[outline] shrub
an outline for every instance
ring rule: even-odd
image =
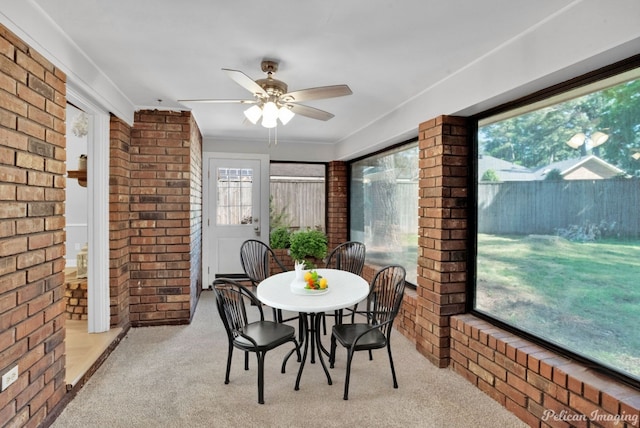
[[[482,176],[480,181],[489,182],[498,182],[501,180],[500,179],[496,172],[492,169],[487,169]]]
[[[564,179],[559,169],[555,168],[556,169],[553,169],[547,173],[544,180],[551,181],[560,181]]]
[[[615,221],[609,222],[603,220],[598,224],[597,224],[586,221],[581,225],[571,225],[567,228],[560,228],[556,230],[557,235],[562,237],[570,241],[579,242],[592,242],[599,239],[616,235],[615,234]]]
[[[270,234],[270,245],[272,249],[280,249],[289,248],[290,244],[290,238],[291,232],[289,228],[284,226],[279,226],[272,230]]]
[[[323,259],[327,254],[328,247],[326,234],[319,230],[315,230],[309,229],[307,230],[295,232],[290,235],[290,247],[289,249],[291,257],[294,261],[304,261],[308,266],[310,263],[308,259],[309,258]]]

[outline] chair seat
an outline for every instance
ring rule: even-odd
[[[244,334],[253,338],[258,345],[258,350],[270,350],[292,339],[295,335],[295,328],[291,326],[270,321],[256,321],[245,326],[243,330]],[[252,350],[256,349],[252,343],[242,336],[238,336],[234,340],[235,345],[242,349]]]
[[[356,323],[354,324],[341,324],[333,326],[333,334],[337,340],[345,347],[350,348],[355,338],[373,326],[371,324]],[[387,343],[385,335],[378,329],[373,329],[359,339],[356,345],[355,350],[379,349],[385,347]]]

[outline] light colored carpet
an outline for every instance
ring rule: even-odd
[[[224,385],[227,339],[215,307],[215,298],[212,291],[203,291],[192,324],[184,326],[164,326],[131,329],[128,334],[51,426],[55,428],[88,427],[324,427],[362,426],[380,427],[527,427],[524,423],[457,374],[448,369],[438,369],[417,352],[414,345],[396,331],[392,336],[392,349],[400,389],[393,389],[386,349],[374,351],[374,361],[369,361],[366,351],[357,353],[352,368],[349,401],[343,400],[346,351],[339,347],[335,369],[330,369],[334,384],[329,387],[320,363],[305,365],[299,392],[293,390],[299,364],[293,356],[289,361],[285,375],[280,373],[281,359],[290,348],[288,344],[267,353],[265,372],[265,405],[257,404],[256,355],[250,354],[250,371],[243,371],[243,354],[235,350],[230,384]],[[270,318],[272,313],[268,309],[264,314]],[[324,336],[327,347],[330,340]]]

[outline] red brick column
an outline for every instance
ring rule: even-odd
[[[130,319],[133,326],[189,322],[191,314],[191,288],[198,285],[192,283],[191,263],[198,261],[202,254],[191,254],[191,212],[190,201],[192,189],[191,165],[191,127],[194,123],[189,112],[154,111],[137,111],[131,137],[131,194],[130,213],[132,233],[130,251]]]
[[[132,230],[129,226],[129,207],[131,164],[130,159],[131,129],[125,122],[112,115],[110,120],[109,199],[109,231],[110,259],[109,263],[110,277],[110,326],[126,327],[129,323],[129,292],[130,260],[129,247]]]
[[[347,200],[349,182],[348,181],[347,166],[345,162],[339,161],[333,161],[328,164],[327,183],[327,224],[326,231],[328,239],[329,251],[339,244],[346,241],[348,236],[348,232],[347,228],[348,222],[348,198]]]
[[[419,125],[420,174],[419,197],[419,241],[416,322],[416,346],[419,351],[439,367],[445,367],[449,364],[450,352],[450,316],[465,312],[466,269],[468,145],[466,120],[461,118],[441,116]]]

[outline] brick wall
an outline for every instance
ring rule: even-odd
[[[200,246],[191,243],[191,196],[198,188],[199,177],[192,177],[192,128],[195,124],[189,112],[148,111],[137,111],[131,135],[130,159],[131,163],[130,198],[130,225],[132,232],[130,243],[130,318],[132,326],[179,323],[189,322],[193,310],[191,293],[196,284],[192,284],[192,260],[200,260],[200,254],[192,254],[191,250],[198,250]]]
[[[189,144],[190,152],[190,206],[189,210],[190,216],[190,269],[191,299],[190,306],[192,315],[202,288],[202,259],[200,255],[202,254],[202,154],[202,137],[198,127],[193,116],[189,115],[190,145]]]
[[[110,284],[110,324],[114,327],[127,327],[129,323],[129,295],[130,239],[132,232],[129,223],[129,208],[131,165],[130,159],[131,131],[129,125],[115,116],[110,117],[109,201],[109,238],[110,254],[109,258]]]
[[[71,320],[88,320],[88,286],[86,278],[77,278],[77,273],[76,269],[65,269],[65,307],[66,319]]]
[[[640,419],[640,392],[595,371],[552,352],[470,315],[456,315],[451,318],[451,349],[452,368],[532,427],[546,427],[550,426],[565,427],[573,426],[584,427],[638,427]]]
[[[64,366],[65,307],[64,302],[65,232],[64,206],[65,194],[65,139],[66,75],[0,25],[0,376],[17,365],[19,372],[18,380],[0,394],[0,421],[7,426],[37,426],[65,395]]]

